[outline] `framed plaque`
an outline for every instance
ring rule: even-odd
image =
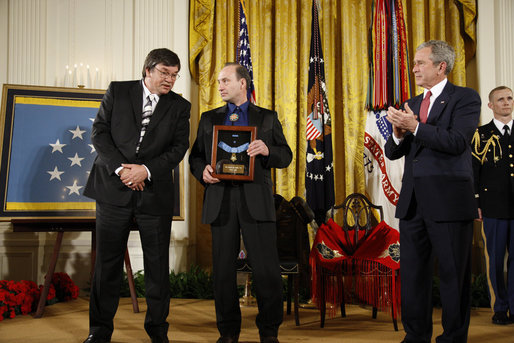
[[[214,170],[212,176],[222,180],[245,181],[253,181],[254,173],[254,167],[255,157],[248,156],[247,151],[249,144],[256,139],[257,132],[257,128],[253,126],[235,126],[215,125],[214,127],[212,148],[211,165]]]

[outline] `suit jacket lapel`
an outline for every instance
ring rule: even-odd
[[[420,94],[413,99],[412,104],[409,104],[409,106],[413,112],[413,113],[417,114],[419,121],[419,115],[421,103],[423,98],[423,94]]]
[[[150,119],[149,125],[148,126],[147,133],[149,132],[156,127],[161,119],[162,119],[169,109],[173,102],[172,95],[173,97],[172,93],[170,93],[160,96],[159,101]]]
[[[133,87],[129,91],[132,103],[133,109],[133,117],[136,125],[139,131],[141,130],[142,123],[143,93],[143,88],[140,81],[136,83],[135,83]]]
[[[226,116],[227,110],[228,105],[224,105],[216,110],[212,119],[212,125],[223,125]]]
[[[263,117],[259,114],[260,110],[259,108],[251,103],[250,102],[248,109],[248,124],[249,126],[253,126],[260,127],[262,122]]]
[[[453,86],[448,81],[441,94],[436,98],[433,104],[428,117],[427,123],[432,123],[437,121],[444,110],[450,99],[450,95],[453,90]]]

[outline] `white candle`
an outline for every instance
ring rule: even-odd
[[[83,64],[81,61],[79,64],[79,85],[84,85],[84,75]]]
[[[74,68],[72,80],[72,85],[70,86],[75,87],[77,86],[77,68],[78,68],[77,64],[74,64]]]
[[[69,82],[68,78],[69,74],[69,67],[67,64],[65,67],[65,72],[63,80],[63,87],[67,87],[68,82]]]
[[[90,71],[90,66],[88,65],[86,66],[87,72],[87,81],[86,88],[92,88],[91,76]]]
[[[95,77],[95,88],[98,89],[100,88],[100,83],[99,72],[99,68],[96,68]]]

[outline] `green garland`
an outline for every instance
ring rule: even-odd
[[[172,271],[170,274],[170,289],[172,298],[209,299],[213,299],[212,275],[198,266],[192,266],[188,271],[176,273]],[[472,296],[471,307],[489,307],[490,304],[486,274],[472,275],[472,289],[471,287]],[[139,271],[134,274],[134,281],[137,297],[144,297],[144,276],[143,271]],[[434,275],[433,290],[432,296],[433,298],[433,304],[436,308],[441,306],[439,291],[439,278]],[[130,293],[128,283],[127,276],[125,275],[121,290],[121,297],[130,297]],[[310,300],[309,290],[305,288],[300,288],[300,303],[306,303]],[[284,285],[283,290],[283,299],[286,300],[287,296],[287,279],[283,278]],[[244,286],[239,284],[238,289],[240,298],[244,295]],[[254,290],[252,285],[251,294],[255,296]]]

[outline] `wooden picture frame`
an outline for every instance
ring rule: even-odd
[[[253,126],[237,126],[215,125],[213,128],[213,137],[212,148],[211,165],[214,171],[212,176],[221,180],[242,181],[253,181],[255,157],[248,156],[246,152],[249,144],[256,139],[257,132],[257,128]]]
[[[0,221],[9,221],[13,218],[22,219],[46,219],[53,218],[61,220],[95,219],[95,201],[82,195],[92,165],[96,155],[90,140],[92,124],[106,90],[15,85],[5,84],[3,88],[0,118],[0,194]],[[181,164],[174,169],[175,187],[175,199],[174,220],[184,220],[183,197],[184,179]]]

